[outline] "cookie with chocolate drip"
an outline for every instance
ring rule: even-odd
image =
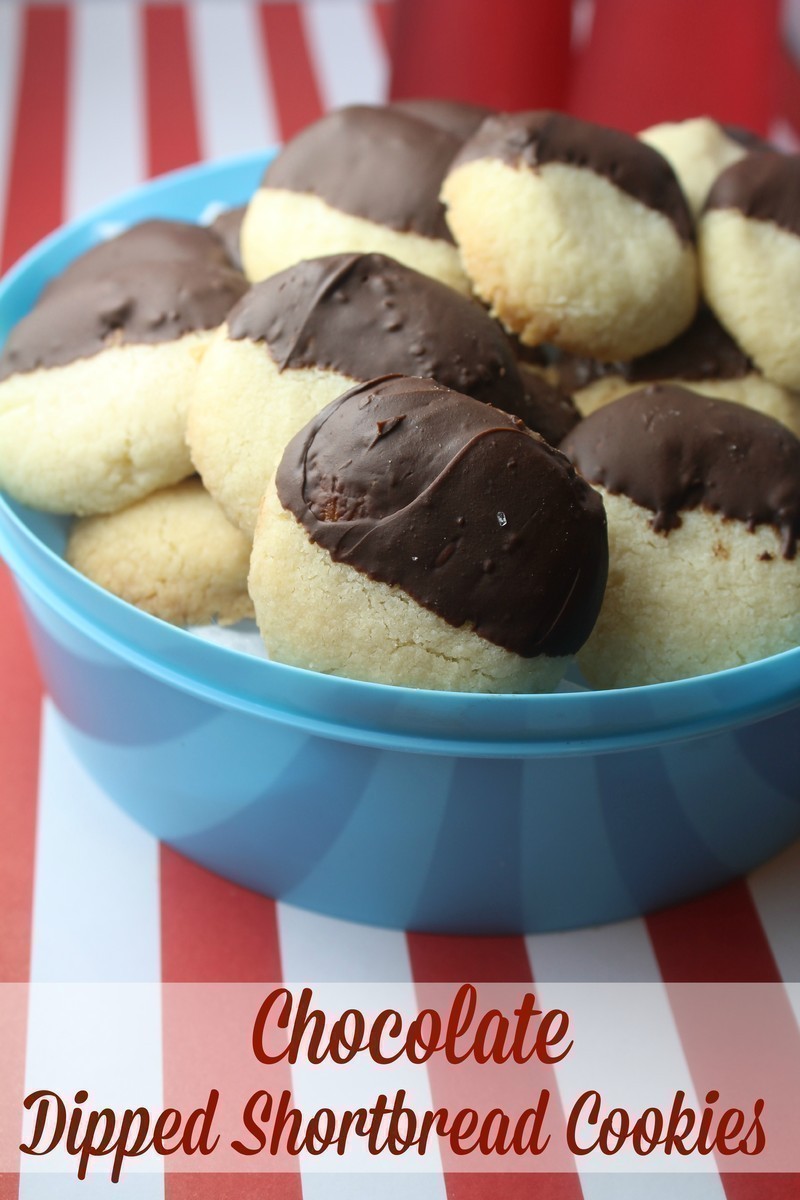
[[[567,437],[561,447],[587,480],[602,493],[609,521],[609,581],[599,621],[579,657],[585,676],[598,687],[615,687],[665,681],[729,668],[788,649],[800,640],[800,561],[796,553],[800,527],[800,440],[775,420],[741,406],[674,386],[653,386],[627,395],[587,417]]]
[[[606,573],[605,517],[597,495],[578,477],[565,458],[515,418],[428,380],[391,377],[368,382],[334,401],[290,442],[278,468],[275,487],[265,495],[254,543],[250,582],[258,622],[271,656],[314,669],[407,686],[496,691],[545,691],[556,684],[569,658],[588,636],[600,604]]]
[[[242,226],[242,254],[246,275],[255,282],[305,259],[340,252],[382,252],[465,293],[468,289],[439,199],[440,184],[462,141],[455,135],[396,108],[358,105],[334,111],[297,134],[273,160],[249,206]]]
[[[538,111],[489,117],[454,159],[441,190],[449,223],[474,289],[509,330],[530,346],[545,342],[601,360],[630,359],[668,343],[690,323],[697,305],[698,285],[692,219],[671,165],[656,151],[629,135],[554,112]]]

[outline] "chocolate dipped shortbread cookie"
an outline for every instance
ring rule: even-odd
[[[247,287],[242,275],[208,256],[141,259],[122,255],[111,268],[107,255],[114,253],[110,242],[71,266],[69,283],[62,279],[48,289],[37,306],[12,331],[0,357],[0,485],[23,502],[49,511],[84,514],[114,511],[158,488],[177,482],[193,472],[185,437],[186,413],[198,366],[212,334]]]
[[[411,687],[500,692],[543,691],[555,687],[571,657],[588,636],[600,607],[607,567],[605,520],[601,500],[560,454],[515,418],[429,380],[394,377],[366,383],[334,401],[291,440],[262,504],[251,559],[250,584],[257,620],[271,658],[332,674]]]
[[[622,687],[666,681],[727,669],[788,649],[800,641],[800,563],[795,552],[800,530],[800,441],[780,423],[743,406],[704,396],[676,386],[654,386],[630,394],[595,412],[572,431],[561,447],[582,474],[603,496],[609,527],[609,579],[600,617],[578,660],[588,681],[599,688]]]
[[[689,324],[697,307],[698,287],[692,218],[672,168],[659,153],[629,135],[546,110],[488,118],[455,158],[442,188],[448,221],[474,289],[506,327],[528,345],[546,342],[601,360],[629,359],[668,343]]]
[[[258,281],[304,259],[340,252],[382,252],[465,293],[468,289],[439,199],[440,182],[462,142],[453,134],[391,107],[352,106],[330,113],[291,139],[270,165],[249,206],[242,227],[242,258],[248,278]]]
[[[797,296],[800,289],[800,155],[752,153],[723,172],[712,188],[699,224],[699,246],[705,296],[717,316],[767,378],[786,388],[800,391],[800,324],[796,317]]]
[[[677,122],[669,122],[650,127],[639,134],[639,138],[660,152],[671,164],[684,192],[694,217],[698,217],[713,184],[721,172],[754,149],[769,149],[768,143],[749,131],[733,125],[721,124],[708,117],[697,117]]]

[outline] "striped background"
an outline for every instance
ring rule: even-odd
[[[371,930],[326,919],[248,893],[213,877],[159,845],[108,803],[67,750],[57,715],[42,694],[7,575],[0,568],[0,981],[273,981],[289,979],[386,982],[391,997],[438,980],[536,981],[542,1000],[558,981],[663,981],[664,1004],[657,1024],[636,1033],[678,1064],[698,1060],[690,1018],[669,998],[671,981],[800,981],[800,847],[746,881],[676,910],[614,927],[530,938],[448,939]],[[91,0],[72,5],[26,5],[0,0],[0,263],[5,270],[28,246],[63,221],[153,174],[194,161],[254,149],[289,135],[329,106],[385,95],[388,3],[336,0],[258,4],[242,0],[202,0],[190,5]],[[0,1177],[0,1199],[110,1195],[152,1200],[163,1197],[376,1198],[546,1200],[673,1200],[781,1200],[800,1193],[798,1179],[707,1175],[637,1180],[572,1171],[555,1177],[395,1176],[342,1178],[279,1176],[261,1184],[244,1177],[131,1176],[114,1190],[100,1181],[85,1185],[34,1175],[28,1158],[22,1175]],[[128,1079],[157,1098],[176,1054],[169,1016],[156,1004],[137,1013],[141,1042],[132,1048]],[[778,990],[763,1021],[790,1064],[800,1062],[800,1033],[787,996]],[[29,1070],[49,1057],[50,1016],[40,1004],[19,1031]],[[24,1096],[24,1060],[2,1064],[2,1086]],[[83,1012],[75,1017],[90,1054],[101,1053],[92,1036],[97,1013]],[[297,1071],[292,1085],[306,1103],[313,1101],[313,1079]],[[557,1090],[570,1091],[568,1059],[550,1079]],[[436,1072],[428,1081],[435,1100]]]

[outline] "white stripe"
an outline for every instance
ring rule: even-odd
[[[163,1104],[158,849],[156,840],[133,824],[88,777],[65,740],[62,721],[48,701],[43,714],[34,888],[31,983],[26,1061],[26,1091],[48,1087],[68,1098],[79,1086],[90,1090],[90,1106],[122,1108],[144,1104],[157,1111]],[[22,1200],[53,1195],[63,1200],[88,1194],[74,1175],[74,1160],[60,1165],[72,1174],[55,1181],[42,1178],[60,1166],[56,1154],[42,1158],[22,1157]],[[164,1200],[163,1159],[148,1164],[148,1174],[135,1174],[146,1166],[144,1158],[137,1163],[125,1192],[100,1177],[92,1183],[91,1197],[128,1195],[139,1200]]]
[[[67,216],[71,218],[137,184],[144,175],[143,87],[142,58],[138,4],[125,0],[110,4],[102,0],[88,0],[74,9],[71,45],[69,115],[67,154]]]
[[[86,773],[65,740],[61,719],[50,703],[45,704],[35,871],[31,980],[40,981],[114,982],[160,980],[160,923],[158,842],[116,807]]]
[[[683,1049],[644,921],[634,920],[604,927],[526,937],[526,946],[536,982],[535,991],[543,1009],[556,1007],[568,1010],[576,1043],[574,1051],[553,1068],[566,1113],[586,1089],[597,1089],[609,1107],[619,1102],[635,1113],[655,1104],[667,1107],[676,1090],[683,1087],[689,1104],[698,1105]],[[725,1193],[713,1163],[672,1156],[667,1161],[656,1152],[649,1158],[625,1162],[616,1157],[599,1164],[595,1155],[577,1161],[585,1200],[666,1200],[680,1194],[682,1200],[724,1200]]]
[[[10,156],[16,105],[18,66],[21,56],[21,26],[20,7],[16,4],[0,4],[0,237],[1,241],[7,202],[7,191],[10,178]]]
[[[289,984],[313,984],[316,1005],[329,1013],[356,1006],[367,1012],[389,1007],[410,1014],[418,1010],[405,934],[368,927],[316,915],[280,902],[277,909],[284,980]],[[301,1158],[303,1200],[414,1200],[447,1200],[438,1149],[426,1155],[427,1173],[420,1173],[419,1161],[408,1155],[385,1162],[353,1151],[350,1170],[357,1157],[357,1175],[324,1156],[316,1162]],[[309,1114],[324,1104],[337,1108],[363,1106],[380,1093],[392,1094],[401,1087],[407,1091],[409,1105],[418,1112],[433,1107],[427,1071],[404,1062],[386,1068],[369,1061],[330,1072],[300,1063],[292,1069],[293,1092],[300,1107]]]
[[[787,981],[797,983],[800,979],[800,938],[797,933],[800,914],[800,843],[796,843],[778,857],[751,875],[748,882],[756,907],[782,978]],[[792,988],[787,990],[798,1023],[800,1023],[800,989]]]
[[[223,4],[215,0],[198,0],[189,6],[191,42],[198,86],[197,100],[204,157],[211,159],[264,148],[278,141],[278,125],[261,47],[256,6],[246,0],[228,0]]]
[[[385,52],[369,5],[362,0],[308,0],[301,8],[309,46],[326,109],[354,103],[381,103],[386,99],[388,88],[388,66]]]

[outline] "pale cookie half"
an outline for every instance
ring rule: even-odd
[[[74,523],[65,557],[81,573],[120,598],[165,621],[184,627],[212,623],[231,624],[253,616],[253,606],[247,591],[250,542],[227,521],[198,479],[190,479],[170,488],[161,490],[114,514],[84,518]]]

